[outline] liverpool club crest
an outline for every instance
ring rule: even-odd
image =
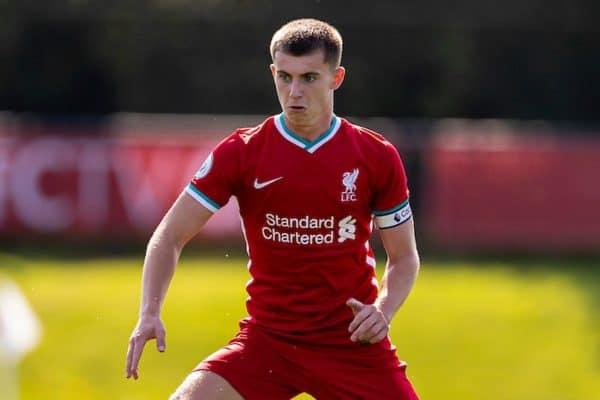
[[[359,173],[358,167],[353,170],[354,171],[348,172],[344,172],[342,178],[342,183],[346,189],[341,193],[341,202],[357,201],[356,188],[356,181],[358,177]]]

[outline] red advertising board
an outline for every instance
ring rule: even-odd
[[[0,137],[0,235],[14,236],[54,234],[67,235],[128,235],[149,236],[166,211],[194,174],[219,138],[198,136],[170,137],[152,135],[93,139],[58,136]],[[211,219],[203,231],[204,235],[215,237],[239,235],[240,224],[234,200]]]
[[[558,251],[570,250],[600,252],[600,140],[564,138],[545,136],[488,135],[481,134],[443,134],[424,153],[426,173],[423,184],[425,190],[422,216],[426,222],[427,235],[437,246],[450,249],[525,251],[529,250]]]

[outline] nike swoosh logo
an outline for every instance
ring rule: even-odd
[[[255,179],[254,184],[254,188],[257,189],[261,189],[283,178],[284,177],[277,177],[277,178],[267,181],[263,182],[259,182],[257,178]]]

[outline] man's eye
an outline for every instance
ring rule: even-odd
[[[316,80],[317,79],[316,75],[307,75],[306,74],[305,79],[308,82],[312,82]]]
[[[291,81],[291,77],[288,75],[283,75],[283,74],[279,76],[281,80],[283,80],[285,82],[289,82]]]

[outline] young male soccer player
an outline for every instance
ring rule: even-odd
[[[155,337],[159,351],[165,350],[165,330],[160,318],[160,309],[181,250],[211,216],[234,195],[239,203],[249,258],[248,317],[240,322],[240,332],[225,346],[200,363],[176,391],[171,399],[289,399],[304,391],[319,399],[418,399],[405,374],[405,364],[398,359],[388,336],[390,321],[408,295],[415,280],[419,264],[405,174],[397,150],[380,135],[336,116],[333,112],[333,93],[343,82],[345,71],[341,64],[342,40],[336,28],[315,19],[289,21],[273,35],[270,49],[273,62],[270,67],[283,113],[269,118],[257,127],[237,130],[215,148],[161,222],[149,242],[144,268],[140,318],[131,336],[127,356],[127,377],[138,377],[138,363],[145,343]],[[374,271],[375,261],[369,242],[373,222],[377,225],[388,259],[380,291]]]

